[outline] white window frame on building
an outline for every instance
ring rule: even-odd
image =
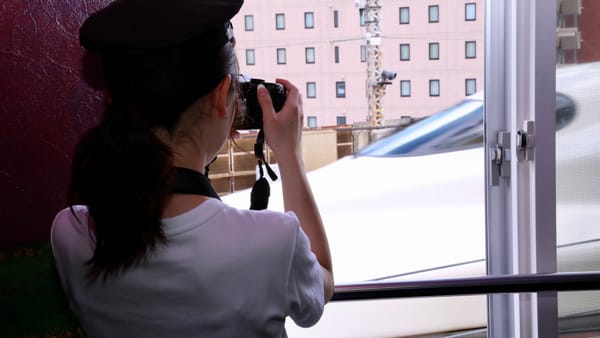
[[[477,89],[477,80],[474,78],[469,78],[465,79],[465,96],[468,96],[476,93]]]
[[[361,45],[360,48],[360,61],[362,62],[366,62],[367,60],[367,49],[366,45]]]
[[[309,98],[316,98],[316,82],[307,82],[306,85],[306,97]]]
[[[283,13],[276,13],[275,16],[276,25],[276,30],[284,30],[285,28],[285,14]]]
[[[336,98],[345,98],[346,96],[346,90],[345,81],[336,81]]]
[[[400,96],[403,97],[410,97],[411,95],[411,81],[409,80],[400,80]]]
[[[255,65],[256,62],[255,57],[255,50],[253,49],[246,49],[245,51],[246,61],[246,65]]]
[[[410,24],[410,7],[400,7],[399,10],[399,24]]]
[[[340,61],[340,57],[339,46],[334,46],[334,61],[335,63],[339,63]]]
[[[476,21],[476,3],[472,2],[470,3],[465,3],[465,21]]]
[[[317,116],[307,116],[307,127],[310,128],[317,128]]]
[[[286,64],[286,48],[277,48],[276,55],[277,60],[277,64]]]
[[[402,44],[400,44],[400,61],[410,61],[410,44],[404,43]]]
[[[439,60],[440,58],[440,53],[439,49],[440,45],[439,42],[431,42],[433,43],[429,43],[429,60]]]
[[[334,10],[333,13],[333,24],[334,28],[338,28],[339,26],[339,12],[338,10]]]
[[[314,12],[304,12],[304,25],[305,29],[314,29],[315,25],[314,22]]]
[[[465,41],[465,58],[468,59],[475,59],[476,57],[476,41]]]
[[[314,64],[316,59],[316,56],[315,47],[306,47],[305,50],[305,60],[306,64]]]
[[[244,17],[245,31],[254,31],[254,24],[253,15],[245,15]]]
[[[336,125],[339,126],[343,126],[347,124],[347,120],[346,116],[340,115],[342,116],[336,116]]]
[[[438,79],[432,79],[430,80],[429,81],[429,96],[432,97],[439,97],[441,92],[440,87],[440,80]]]
[[[428,7],[428,22],[431,23],[438,23],[439,21],[439,5],[431,5],[429,6]]]

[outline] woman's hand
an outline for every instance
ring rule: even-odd
[[[266,142],[273,151],[280,162],[293,159],[297,160],[301,158],[301,150],[300,146],[303,127],[303,121],[302,100],[301,95],[296,87],[287,80],[277,79],[276,82],[282,84],[288,92],[287,97],[282,108],[279,112],[275,112],[273,107],[271,98],[265,86],[259,85],[257,91],[257,95],[263,114],[263,127],[265,134]]]

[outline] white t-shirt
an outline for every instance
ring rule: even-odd
[[[85,206],[74,206],[80,224],[68,208],[57,214],[52,227],[51,239],[58,272],[72,308],[89,338],[104,337],[228,337],[286,337],[284,326],[285,318],[289,315],[298,325],[306,327],[313,325],[320,319],[324,305],[324,299],[321,268],[310,248],[309,241],[293,213],[241,210],[230,207],[215,199],[210,199],[192,210],[172,218],[162,219],[168,244],[159,246],[146,262],[102,283],[100,279],[92,284],[87,283],[85,262],[91,258],[93,245],[88,229],[88,212]]]

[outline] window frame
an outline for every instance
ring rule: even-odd
[[[344,115],[337,115],[336,118],[336,126],[343,126],[347,125],[347,117]]]
[[[411,80],[405,79],[399,81],[400,85],[400,97],[411,97]],[[404,91],[405,87],[405,84],[406,84],[408,88],[408,92],[406,95]]]
[[[366,13],[365,8],[359,8],[359,23],[361,27],[364,27],[366,24]]]
[[[285,13],[276,13],[275,15],[275,19],[276,23],[275,26],[276,30],[285,30]],[[280,24],[281,22],[281,26]]]
[[[399,24],[401,25],[410,24],[410,7],[406,6],[402,6],[404,7],[399,7]],[[402,21],[403,15],[402,16],[403,10],[405,10],[407,14],[405,15],[407,16],[406,21]]]
[[[314,29],[315,27],[314,12],[310,11],[308,12],[304,12],[304,28],[307,29]],[[308,22],[308,17],[311,17],[312,26],[311,24],[309,27]]]
[[[245,15],[244,18],[244,25],[245,31],[254,31],[254,16],[252,15]]]
[[[339,12],[338,10],[334,10],[333,13],[333,27],[335,28],[339,28]]]
[[[346,82],[344,81],[336,81],[335,86],[336,84],[336,98],[345,98],[346,96]],[[344,92],[340,92],[341,89]]]
[[[438,42],[430,42],[428,45],[428,54],[429,60],[439,60],[440,58],[440,43]],[[433,46],[437,46],[437,55],[436,57],[432,57],[432,48]]]
[[[468,40],[470,41],[465,41],[465,59],[476,59],[477,57],[477,45],[475,40]],[[470,47],[469,49],[470,44],[471,45],[474,47],[472,49],[473,53],[471,56],[469,53]]]
[[[334,63],[340,63],[340,55],[339,46],[334,46]]]
[[[468,96],[476,93],[477,91],[477,79],[475,78],[466,78],[465,81],[465,96]],[[473,89],[471,92],[469,89],[469,84],[472,83],[473,83]]]
[[[410,61],[410,43],[401,43],[399,46],[399,53],[400,51],[399,60],[402,61]],[[407,51],[407,57],[405,58],[403,58],[403,47],[406,47]]]
[[[439,79],[430,79],[429,82],[429,97],[440,97],[441,95],[441,84]],[[431,89],[435,88],[433,86],[434,83],[437,83],[436,89],[437,87],[437,93],[433,93],[435,92]]]
[[[287,55],[286,48],[277,48],[276,51],[276,56],[277,64],[280,65],[287,64]],[[280,56],[282,56],[283,60],[280,60]]]
[[[251,48],[249,49],[245,49],[246,66],[247,65],[256,65],[256,56],[255,49]],[[250,58],[249,55],[252,55],[251,60],[252,58],[252,62],[251,63],[249,62]]]
[[[305,47],[305,63],[308,64],[315,64],[316,62],[316,51],[315,47]],[[310,60],[309,55],[310,55],[309,51],[312,51],[312,60]]]
[[[318,128],[317,117],[318,116],[307,116],[307,128],[314,129],[314,128]],[[311,121],[314,121],[314,123],[311,123]]]
[[[467,2],[469,3],[465,3],[465,21],[476,21],[477,19],[477,3],[473,2]],[[469,10],[472,6],[472,18],[468,15],[470,11]]]
[[[360,46],[360,62],[363,63],[367,61],[368,55],[367,46],[363,44],[363,45]]]
[[[440,21],[440,16],[439,5],[429,5],[428,8],[428,23],[439,23]],[[434,10],[435,8],[436,18],[432,18],[432,10]]]
[[[310,82],[306,82],[306,97],[310,99],[316,98],[317,97],[316,86],[316,82],[312,81],[308,81]],[[313,91],[313,95],[311,95],[311,92],[309,88],[311,88],[312,86]]]

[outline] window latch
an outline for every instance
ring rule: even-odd
[[[497,133],[497,143],[489,148],[491,164],[490,167],[491,172],[489,176],[490,180],[489,184],[492,186],[498,186],[500,182],[500,178],[505,178],[510,177],[510,132],[501,131]]]
[[[525,161],[529,161],[533,160],[534,153],[533,150],[535,140],[534,135],[535,130],[534,127],[534,121],[524,121],[523,130],[519,130],[516,136],[516,140],[517,158],[519,162]]]

